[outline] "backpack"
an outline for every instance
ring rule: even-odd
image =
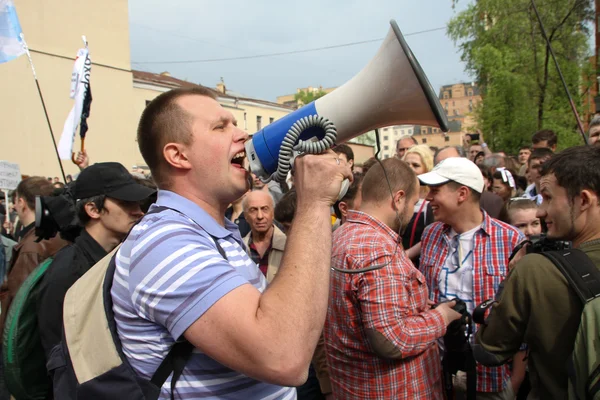
[[[4,367],[4,376],[7,389],[17,400],[30,400],[45,399],[51,387],[46,370],[46,359],[39,334],[37,318],[37,287],[54,258],[50,257],[37,266],[26,279],[17,292],[8,312],[3,333],[2,350],[2,360]]]
[[[162,386],[171,374],[171,399],[173,399],[176,384],[193,350],[193,345],[185,340],[175,343],[150,380],[137,375],[124,354],[117,330],[113,309],[111,290],[116,267],[115,258],[119,245],[95,265],[69,289],[65,297],[63,311],[63,330],[62,341],[52,349],[47,365],[53,384],[54,398],[58,400],[85,399],[99,400],[103,399],[152,400],[158,399]],[[221,256],[227,260],[226,254],[216,239],[212,237]],[[162,212],[168,207],[156,207],[145,215]]]
[[[597,267],[583,251],[576,249],[564,249],[566,250],[544,252],[540,253],[552,261],[565,277],[582,302],[583,306],[580,324],[576,335],[573,352],[567,366],[569,378],[568,398],[580,400],[588,399],[600,400],[600,272]]]

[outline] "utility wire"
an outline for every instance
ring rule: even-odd
[[[380,38],[368,40],[348,43],[309,49],[298,50],[286,52],[272,53],[248,56],[243,56],[227,58],[193,60],[162,61],[155,61],[133,62],[135,64],[179,64],[202,63],[239,60],[252,59],[275,56],[296,54],[339,48],[381,41],[385,38]],[[437,31],[446,29],[446,27],[441,27],[405,34],[404,37]]]

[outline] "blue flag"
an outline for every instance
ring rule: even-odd
[[[25,53],[25,48],[24,48],[21,36],[22,31],[16,12],[14,5],[12,0],[0,0],[0,63],[4,63],[20,56]]]

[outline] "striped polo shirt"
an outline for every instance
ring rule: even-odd
[[[223,228],[199,206],[173,192],[160,190],[156,205],[174,209],[146,216],[131,232],[117,253],[114,281],[111,292],[117,329],[124,353],[134,370],[141,376],[150,379],[177,339],[218,300],[237,287],[249,283],[262,292],[267,285],[264,276],[246,254],[237,226],[226,219]],[[296,390],[257,381],[225,366],[195,348],[176,386],[175,399],[296,399]],[[162,387],[160,399],[170,399],[170,377]],[[227,255],[227,261],[221,256],[211,236],[217,240]]]

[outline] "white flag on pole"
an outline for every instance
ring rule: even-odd
[[[68,116],[65,122],[62,134],[58,146],[59,157],[64,160],[69,160],[72,156],[72,149],[76,131],[81,119],[84,100],[87,88],[88,88],[91,68],[91,61],[89,57],[89,52],[87,48],[78,49],[77,57],[74,64],[71,81],[70,97],[75,99],[75,103]]]
[[[0,0],[0,63],[6,62],[18,57],[26,52],[21,37],[22,30],[20,25],[14,5],[12,0]]]

